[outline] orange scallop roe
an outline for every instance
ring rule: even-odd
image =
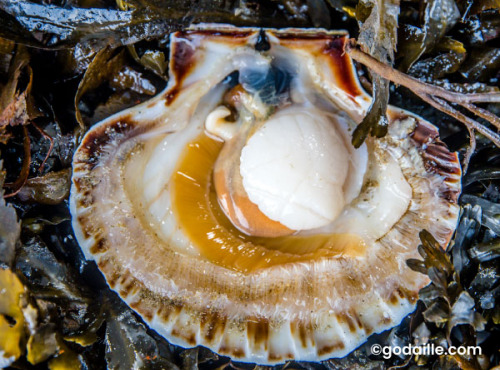
[[[273,266],[296,262],[303,262],[323,258],[356,257],[364,255],[367,248],[365,242],[360,236],[352,234],[322,234],[306,236],[295,235],[274,237],[257,237],[245,234],[236,228],[226,216],[219,205],[219,198],[212,180],[214,164],[224,143],[213,139],[204,133],[188,144],[181,157],[171,181],[173,211],[183,232],[207,259],[226,268],[247,273]],[[241,208],[250,206],[245,201],[238,198],[235,204]],[[255,214],[255,210],[246,211],[248,215]],[[260,218],[255,224],[266,221]]]
[[[247,234],[252,235],[257,235],[267,237],[275,237],[293,234],[295,231],[288,228],[279,222],[270,219],[259,210],[258,206],[249,199],[242,188],[239,192],[231,194],[227,186],[225,175],[222,170],[214,173],[213,180],[219,203],[226,213],[228,217],[237,228]]]

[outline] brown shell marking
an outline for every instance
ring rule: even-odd
[[[455,215],[458,213],[458,201],[461,191],[461,178],[462,172],[457,152],[451,152],[444,143],[440,140],[437,128],[433,125],[419,117],[397,108],[393,108],[388,112],[388,116],[391,122],[402,121],[409,119],[414,121],[414,126],[409,136],[415,145],[424,167],[427,173],[431,175],[439,175],[443,182],[431,190],[438,193],[440,201],[444,204],[448,205]],[[444,247],[449,243],[455,229],[451,227],[446,234],[438,232],[434,236],[440,238],[440,244]]]
[[[173,46],[173,50],[171,51],[170,70],[172,74],[171,78],[174,78],[176,82],[175,86],[165,94],[165,103],[167,106],[171,104],[181,89],[184,78],[189,73],[195,62],[195,46],[186,40],[186,41],[177,43]]]
[[[91,171],[96,166],[108,143],[114,140],[119,140],[119,137],[126,137],[130,136],[130,132],[136,128],[136,126],[130,116],[124,116],[108,125],[99,127],[96,129],[89,131],[80,147],[78,154],[79,158],[79,164],[84,165],[86,170]]]
[[[271,33],[280,40],[282,46],[293,49],[307,50],[313,58],[320,60],[324,60],[331,70],[336,79],[336,84],[343,89],[348,96],[352,98],[363,94],[361,90],[354,71],[352,62],[345,50],[345,46],[348,41],[348,36],[344,31],[333,35],[331,33],[319,32],[301,33],[299,38],[293,29],[289,31],[276,31]]]
[[[165,93],[165,104],[168,106],[173,102],[182,88],[184,78],[189,74],[193,67],[197,63],[196,56],[196,49],[200,47],[199,39],[213,39],[222,40],[226,43],[230,43],[235,46],[242,46],[246,44],[248,37],[257,32],[253,29],[238,31],[229,29],[217,31],[206,29],[204,30],[192,30],[180,31],[175,34],[179,41],[172,45],[172,49],[170,55],[170,77],[175,79],[176,83],[174,87]]]
[[[456,203],[460,194],[461,168],[456,164],[460,161],[456,152],[452,153],[440,139],[436,128],[423,121],[419,121],[411,137],[421,149],[421,154],[424,161],[424,165],[427,171],[442,175],[448,183],[454,183],[459,186],[452,187],[444,193],[444,198],[453,203]]]

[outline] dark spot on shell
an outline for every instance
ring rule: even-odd
[[[177,317],[181,310],[181,306],[176,304],[172,302],[168,302],[160,305],[160,307],[157,313],[157,314],[164,322],[168,322],[171,318]]]
[[[335,351],[342,350],[346,347],[345,346],[343,342],[338,342],[331,345],[324,346],[320,348],[318,348],[317,352],[318,356],[322,356],[326,354],[329,354]]]
[[[153,318],[153,313],[149,310],[142,310],[144,311],[139,311],[144,318],[148,321],[151,322]]]
[[[386,326],[392,324],[392,319],[389,317],[384,317],[379,321],[378,326]]]
[[[396,293],[397,292],[393,292],[390,297],[389,300],[389,301],[392,305],[396,305],[399,301],[399,299]]]
[[[88,187],[77,189],[79,195],[76,201],[78,206],[81,208],[86,208],[90,206],[94,203],[94,198],[91,193],[90,189],[89,190]]]
[[[294,325],[291,326],[291,329],[292,335],[298,334],[301,344],[303,348],[307,348],[308,346],[308,341],[312,342],[313,347],[314,345],[313,329],[310,322],[303,322],[299,321]]]
[[[119,283],[121,287],[120,288],[120,295],[123,297],[129,296],[132,291],[136,285],[135,283],[135,279],[130,276],[132,275],[127,274],[123,275]]]
[[[448,202],[453,203],[457,203],[460,193],[458,190],[451,190],[451,189],[442,193],[442,195]]]
[[[195,63],[194,59],[195,49],[192,43],[187,40],[179,39],[178,43],[175,43],[171,53],[171,59],[170,64],[172,76],[170,77],[175,79],[175,85],[165,94],[165,104],[168,106],[173,102],[179,93],[184,79],[189,72],[193,67]]]
[[[170,105],[177,96],[180,90],[177,85],[170,90],[168,92],[165,96],[165,101],[167,106]]]
[[[353,98],[361,94],[361,93],[357,84],[357,79],[351,66],[351,59],[345,51],[344,48],[347,41],[347,36],[331,36],[329,40],[327,41],[322,52],[330,57],[330,66],[335,73],[335,78],[337,79],[340,86],[351,98]]]
[[[90,171],[96,166],[104,150],[104,148],[111,140],[117,140],[117,137],[122,136],[135,128],[135,125],[129,117],[122,117],[121,119],[104,125],[90,131],[88,133],[85,137],[80,149],[81,155],[78,159],[80,164],[84,164],[87,170]]]
[[[365,324],[364,325],[364,330],[367,336],[371,335],[374,332],[372,327]]]
[[[218,352],[223,355],[225,355],[236,358],[240,358],[244,356],[245,355],[245,351],[243,349],[239,348],[235,348],[221,347]]]
[[[336,317],[339,322],[340,323],[344,323],[348,326],[351,333],[353,333],[357,331],[356,323],[354,321],[352,317],[348,314],[341,313],[343,314],[337,314]]]
[[[441,142],[437,142],[437,143],[429,145],[426,150],[426,153],[432,156],[440,159],[446,161],[454,161],[455,157],[454,153],[451,153],[445,145],[445,144]]]
[[[247,322],[247,334],[251,349],[257,349],[259,348],[267,350],[267,346],[269,334],[269,323],[267,319],[263,318],[249,318]]]
[[[403,298],[407,299],[410,303],[414,304],[418,299],[418,292],[417,292],[403,288],[404,287],[399,287],[398,290],[397,290],[400,295],[401,298]]]
[[[216,312],[211,312],[209,313],[204,313],[201,319],[201,331],[202,335],[207,341],[207,342],[211,343],[222,335],[225,327],[227,318],[223,316]]]
[[[264,30],[262,28],[259,33],[259,35],[257,41],[255,45],[255,50],[262,52],[270,50],[271,46],[269,42],[268,38]]]
[[[130,303],[130,307],[136,311],[148,321],[151,322],[153,318],[154,314],[151,309],[151,305],[150,305],[148,300],[145,300],[145,301],[141,299],[141,300],[134,302]]]
[[[415,303],[418,298],[418,293],[413,292],[402,287],[398,287],[398,288],[394,290],[389,299],[389,300],[392,305],[396,305],[397,304],[402,300],[406,299],[407,300],[411,303]]]
[[[88,187],[84,184],[86,183],[80,178],[73,177],[73,181],[75,188],[79,193],[82,192],[82,189],[86,189]],[[86,194],[86,193],[83,193],[84,197]],[[84,191],[86,192],[86,190]]]
[[[108,250],[107,244],[105,238],[100,238],[102,239],[97,240],[94,244],[90,249],[90,252],[93,254],[99,254],[103,253]]]
[[[90,219],[85,215],[80,215],[78,216],[77,217],[78,223],[80,224],[82,233],[85,239],[90,239],[88,238],[92,237],[95,232],[94,228]]]
[[[461,169],[459,163],[457,154],[449,151],[446,145],[439,139],[437,130],[432,126],[418,120],[414,130],[410,136],[419,148],[420,148],[425,170],[430,173],[436,173],[443,176],[446,181],[457,182],[461,174]],[[459,195],[459,190],[453,191],[451,190],[444,194],[446,200],[452,203],[456,203]]]
[[[365,328],[364,327],[364,326],[358,315],[358,314],[355,313],[353,316],[353,318],[356,322],[358,327],[361,329]]]
[[[115,288],[115,287],[120,276],[116,271],[111,272],[113,273],[107,273],[106,275],[107,281],[109,285],[111,288]],[[99,268],[103,271],[106,269],[100,264],[99,263]]]
[[[434,127],[427,124],[423,124],[418,121],[414,130],[410,136],[415,142],[419,146],[423,146],[433,141],[439,136],[438,132]],[[403,119],[407,117],[403,117],[399,119]]]
[[[171,334],[176,337],[181,339],[191,346],[195,346],[197,343],[196,338],[196,334],[193,330],[193,327],[185,322],[184,316],[178,316],[177,319],[173,325],[173,328]],[[191,322],[191,317],[190,320]]]
[[[271,351],[270,351],[268,355],[268,359],[269,361],[278,362],[282,362],[288,359],[292,359],[293,357],[293,355],[291,354],[287,354],[283,355],[275,353]]]

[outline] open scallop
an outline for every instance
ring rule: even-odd
[[[369,140],[359,149],[352,148],[350,134],[365,114],[371,99],[360,87],[349,56],[342,50],[348,38],[345,33],[320,30],[264,30],[211,25],[193,28],[171,35],[169,87],[154,99],[112,116],[91,128],[75,154],[71,207],[75,234],[86,258],[95,260],[110,286],[154,329],[172,343],[187,347],[202,345],[235,360],[271,364],[291,359],[313,361],[347,355],[373,334],[395,326],[414,309],[419,289],[429,283],[427,277],[410,270],[404,261],[416,257],[420,231],[427,228],[443,246],[449,241],[457,220],[461,170],[457,157],[439,140],[437,129],[420,117],[394,107],[388,108],[389,132],[385,139]]]

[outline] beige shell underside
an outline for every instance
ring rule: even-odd
[[[75,156],[71,206],[75,234],[87,258],[95,260],[110,286],[156,331],[173,343],[188,347],[202,345],[235,360],[271,364],[293,359],[311,361],[344,356],[364,342],[369,335],[395,326],[414,309],[419,290],[428,283],[427,277],[412,271],[406,265],[406,259],[418,257],[419,231],[426,228],[445,246],[454,230],[458,213],[457,198],[460,191],[460,169],[456,154],[450,152],[439,140],[436,128],[420,118],[395,108],[390,108],[390,135],[373,143],[374,150],[389,153],[397,160],[414,193],[408,210],[390,231],[371,245],[367,254],[361,258],[338,257],[276,266],[246,274],[221,267],[198,256],[180,253],[159,238],[138,214],[133,202],[127,199],[119,170],[125,160],[123,154],[130,150],[132,139],[149,132],[174,130],[178,127],[163,127],[170,117],[189,121],[192,110],[185,108],[196,101],[234,69],[224,66],[239,52],[247,52],[256,42],[260,30],[209,26],[176,33],[171,37],[170,82],[166,90],[151,101],[113,116],[95,126],[88,132]],[[316,64],[310,68],[318,73],[318,87],[329,96],[346,95],[344,110],[349,110],[353,120],[359,121],[363,114],[362,101],[369,99],[359,86],[351,61],[342,48],[348,37],[342,33],[313,30],[266,30],[272,48]]]

